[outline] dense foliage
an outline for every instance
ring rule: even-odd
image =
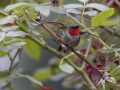
[[[37,0],[21,1],[17,0],[7,0],[1,1],[0,16],[0,88],[4,90],[14,90],[14,87],[11,86],[13,80],[20,78],[26,78],[37,85],[37,88],[41,90],[54,90],[54,87],[46,87],[41,83],[48,80],[57,81],[62,80],[62,85],[67,88],[72,88],[84,90],[120,90],[120,65],[119,67],[120,61],[120,55],[119,50],[120,52],[119,44],[120,32],[119,34],[120,28],[120,1],[118,0],[58,0],[44,1]],[[43,56],[42,48],[46,49],[50,53],[54,54],[54,57],[47,59],[48,63],[45,67],[41,68],[36,68],[32,76],[26,73],[24,69],[18,68],[19,60],[21,60],[21,53],[24,52],[36,61],[40,59],[42,56],[47,57],[47,54]],[[80,32],[84,32],[80,37],[80,44],[76,47],[70,47],[67,42],[63,42],[60,38],[64,29],[70,26],[72,24],[78,24],[80,28]],[[61,44],[68,48],[68,52],[59,52],[55,49]],[[52,46],[48,44],[47,40],[50,38],[52,38],[51,43],[58,43]]]

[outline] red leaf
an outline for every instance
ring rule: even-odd
[[[98,81],[99,81],[100,78],[97,72],[90,66],[86,66],[86,70],[85,68],[86,72],[92,81],[95,83]]]
[[[116,7],[118,6],[115,1],[112,1],[112,4],[109,6]],[[111,3],[111,0],[108,0],[105,2],[110,3]],[[120,1],[120,0],[117,0],[119,1]]]
[[[85,54],[86,53],[86,49],[84,49],[80,50],[81,53]]]
[[[14,23],[7,23],[3,25],[7,27],[10,26],[14,26]]]
[[[92,49],[93,47],[96,51],[97,49],[98,48],[94,45],[92,45]]]
[[[40,86],[38,86],[40,90],[54,90],[54,89],[50,87],[48,88]]]
[[[98,70],[103,69],[103,65],[99,64],[98,63],[97,68],[100,69]]]

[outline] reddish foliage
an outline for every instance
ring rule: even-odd
[[[96,49],[101,49],[103,46],[99,41],[95,41],[93,45],[92,46],[93,49],[98,50]],[[103,41],[105,42],[109,39],[107,38],[103,39]]]
[[[48,88],[40,86],[38,86],[40,90],[54,90],[54,89],[50,87]]]
[[[10,26],[14,26],[14,23],[7,23],[5,24],[4,25],[4,26],[9,27]]]
[[[116,7],[118,6],[116,2],[111,0],[106,0],[107,3],[111,3],[111,5],[109,6]],[[117,0],[119,1],[120,1],[120,0]]]
[[[99,78],[100,78],[97,72],[90,66],[86,66],[86,72],[92,81],[96,81],[95,84],[97,81],[98,80],[99,82]],[[104,66],[100,65],[95,66],[100,70],[101,69],[103,69],[103,67]]]
[[[84,49],[80,50],[81,53],[84,54],[86,53],[86,49]]]

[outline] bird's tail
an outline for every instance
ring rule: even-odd
[[[59,45],[59,47],[57,49],[58,52],[61,52],[63,49],[64,54],[68,49],[65,49],[61,46],[63,45]]]

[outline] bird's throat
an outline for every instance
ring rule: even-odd
[[[77,29],[68,30],[69,35],[73,36],[77,36],[81,33],[80,32],[79,28],[75,28]]]

